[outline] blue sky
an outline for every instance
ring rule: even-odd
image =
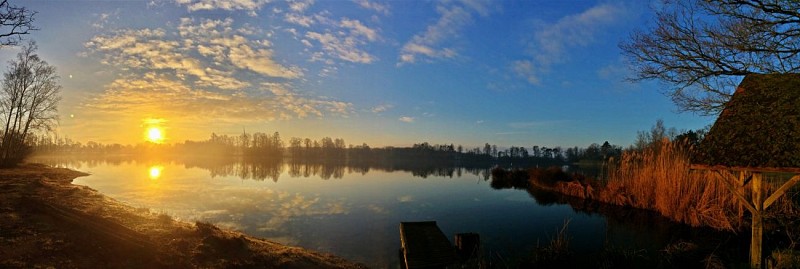
[[[648,1],[382,1],[366,0],[268,1],[256,0],[48,1],[30,0],[15,3],[39,12],[36,16],[38,30],[27,38],[37,41],[40,56],[58,68],[63,88],[59,133],[78,141],[133,144],[142,142],[145,130],[154,124],[164,129],[169,142],[205,139],[212,132],[230,134],[246,131],[280,132],[283,137],[343,137],[348,144],[392,145],[402,146],[420,142],[461,144],[469,148],[487,143],[505,146],[582,146],[607,140],[616,145],[631,145],[638,130],[647,130],[658,118],[679,129],[698,129],[714,122],[712,118],[679,112],[662,91],[667,87],[654,82],[632,83],[624,81],[630,72],[617,46],[634,30],[653,24],[654,14]],[[8,60],[18,48],[3,48],[0,57]]]

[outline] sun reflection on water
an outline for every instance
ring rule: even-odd
[[[149,167],[149,178],[152,180],[156,180],[160,178],[161,174],[162,174],[163,166],[158,165],[154,165]]]

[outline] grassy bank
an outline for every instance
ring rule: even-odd
[[[72,179],[86,174],[64,169],[49,168],[41,165],[26,165],[15,169],[0,169],[0,257],[0,267],[7,268],[242,268],[362,268],[363,266],[334,256],[288,246],[236,232],[224,230],[207,223],[188,223],[176,221],[167,215],[151,213],[148,209],[130,207],[105,196],[90,188],[71,184]]]

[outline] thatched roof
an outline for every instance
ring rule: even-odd
[[[800,167],[800,74],[772,74],[768,75],[752,74],[745,77],[705,138],[701,143],[694,159],[695,163],[736,167],[774,167]]]

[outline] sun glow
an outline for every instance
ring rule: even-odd
[[[151,166],[149,169],[149,177],[151,180],[155,180],[159,179],[162,173],[163,167],[164,166],[154,165],[156,166]]]
[[[162,118],[145,118],[142,125],[145,129],[145,132],[143,134],[143,139],[148,142],[156,144],[160,144],[165,142],[166,138],[165,130],[164,125],[167,121]]]
[[[150,142],[158,144],[163,143],[165,138],[163,130],[159,127],[155,126],[152,126],[147,129],[146,135],[146,139]]]

